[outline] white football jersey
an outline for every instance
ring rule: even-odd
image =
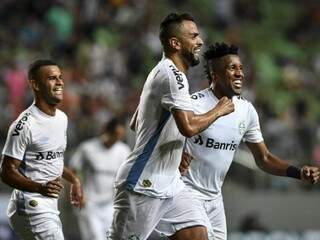
[[[178,109],[192,111],[188,82],[185,74],[178,70],[174,64],[170,59],[163,57],[161,60],[150,73],[145,83],[140,99],[136,124],[136,142],[133,150],[126,161],[119,169],[116,180],[116,185],[125,184],[127,189],[142,193],[152,197],[163,198],[168,198],[173,196],[182,189],[184,185],[180,178],[180,174],[178,170],[185,139],[180,133],[171,114],[172,109]]]
[[[100,137],[96,137],[83,142],[78,148],[72,157],[69,163],[70,167],[82,172],[82,183],[87,204],[104,203],[112,202],[114,182],[116,173],[121,164],[125,161],[130,152],[130,149],[128,145],[120,141],[118,141],[109,148],[105,147]]]
[[[187,139],[186,146],[186,151],[190,153],[194,158],[191,164],[187,175],[183,178],[187,186],[191,187],[194,191],[196,195],[203,199],[213,199],[221,193],[221,189],[224,179],[233,159],[235,152],[241,141],[253,142],[254,143],[262,142],[263,138],[261,133],[258,115],[252,104],[240,96],[234,96],[232,99],[235,107],[235,111],[225,116],[220,117],[205,130],[199,134],[191,138]],[[219,101],[213,93],[211,89],[206,89],[192,95],[194,110],[195,114],[202,114],[213,108]]]
[[[66,147],[67,117],[61,110],[56,110],[55,116],[50,116],[39,110],[33,103],[29,108],[22,112],[18,118],[12,123],[9,129],[5,145],[2,154],[9,156],[21,161],[19,168],[20,173],[32,180],[39,183],[45,183],[62,176],[64,164],[64,154]],[[46,212],[50,211],[57,212],[57,199],[45,197],[38,193],[31,193],[23,191],[14,190],[11,200],[18,201],[18,208],[28,213],[28,211]],[[48,200],[45,204],[38,204],[45,199]],[[28,199],[36,201],[32,203],[25,202]]]

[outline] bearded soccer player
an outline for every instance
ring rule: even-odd
[[[144,85],[138,108],[133,118],[132,125],[136,132],[136,140],[135,147],[125,163],[119,169],[116,180],[116,192],[114,202],[114,213],[112,226],[110,230],[109,239],[115,240],[124,239],[133,239],[146,240],[160,220],[163,219],[170,227],[165,233],[170,239],[201,240],[207,239],[206,221],[203,217],[202,211],[191,195],[185,193],[185,188],[178,169],[185,140],[185,136],[191,137],[207,128],[216,119],[233,111],[233,103],[225,97],[205,113],[198,115],[194,114],[189,93],[189,85],[186,76],[189,67],[199,64],[200,52],[203,42],[200,37],[198,29],[193,17],[188,14],[179,14],[171,13],[162,21],[160,28],[160,40],[163,46],[164,55],[162,59],[151,71]]]
[[[60,240],[64,239],[58,208],[58,197],[62,188],[61,177],[62,177],[71,183],[70,194],[71,203],[77,207],[81,207],[82,201],[82,188],[79,179],[68,168],[64,167],[64,153],[66,148],[67,140],[66,134],[67,130],[67,116],[61,110],[57,109],[58,104],[63,100],[63,87],[64,89],[63,77],[57,64],[50,60],[38,60],[30,65],[28,76],[34,95],[34,101],[32,105],[20,114],[20,115],[11,125],[9,129],[6,141],[2,154],[1,177],[2,181],[8,185],[14,188],[8,207],[8,211],[9,222],[14,231],[24,239],[51,239]]]
[[[272,154],[268,149],[263,139],[260,127],[258,115],[253,105],[241,95],[244,79],[243,65],[238,54],[238,48],[232,45],[228,45],[224,43],[216,43],[215,45],[211,45],[204,55],[206,62],[206,70],[210,85],[210,87],[192,95],[192,99],[195,113],[200,114],[205,112],[213,106],[218,103],[221,98],[226,97],[233,100],[235,110],[231,114],[221,117],[211,124],[211,126],[204,131],[191,138],[187,139],[186,147],[186,151],[194,157],[188,169],[187,168],[191,158],[184,156],[181,165],[181,170],[187,170],[184,180],[188,190],[201,201],[207,215],[210,220],[213,231],[212,239],[223,240],[227,240],[227,231],[223,199],[221,193],[221,189],[225,177],[232,162],[235,152],[241,141],[244,141],[252,153],[259,168],[268,173],[274,175],[291,177],[314,183],[319,180],[319,170],[317,167],[307,166],[300,168],[293,166],[287,161],[280,158]],[[160,222],[160,226],[165,223]]]

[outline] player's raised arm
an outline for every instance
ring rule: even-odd
[[[210,126],[212,122],[213,122],[220,117],[228,114],[234,111],[234,105],[231,100],[226,97],[222,97],[217,104],[213,109],[204,114],[197,115],[190,111],[186,111],[174,109],[172,113],[175,120],[180,133],[186,137],[191,137],[201,132]]]
[[[21,163],[21,161],[17,159],[4,155],[3,156],[1,168],[1,180],[8,185],[16,189],[29,192],[37,192],[45,196],[51,197],[58,198],[60,192],[62,188],[62,186],[59,179],[57,179],[50,181],[45,184],[41,184],[31,180],[20,173],[18,169]]]
[[[259,168],[260,168],[264,171],[274,175],[291,177],[303,180],[310,182],[314,184],[314,183],[318,182],[320,173],[318,167],[304,166],[300,168],[293,166],[287,161],[280,158],[272,154],[267,148],[264,142],[256,143],[251,143],[247,142],[247,145],[253,154],[255,160]]]

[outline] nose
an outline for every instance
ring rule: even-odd
[[[204,44],[204,43],[201,37],[199,35],[198,41],[198,45],[201,46]]]
[[[243,72],[242,69],[238,68],[236,68],[235,72],[235,76],[240,77],[238,76],[243,76]]]
[[[59,78],[57,78],[56,84],[59,85],[64,85],[63,79]]]

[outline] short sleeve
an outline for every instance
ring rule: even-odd
[[[250,104],[248,116],[249,116],[249,124],[247,130],[244,135],[243,140],[244,142],[248,142],[255,143],[263,142],[263,138],[260,127],[259,118],[255,108],[254,108],[252,104]]]
[[[163,84],[164,93],[161,99],[161,103],[163,107],[170,111],[174,109],[179,109],[189,111],[193,111],[191,100],[189,92],[189,85],[186,76],[173,65],[170,65],[165,68],[166,72],[162,82]]]
[[[19,121],[15,121],[10,127],[7,136],[5,144],[3,149],[2,154],[5,155],[12,157],[18,160],[23,160],[26,151],[28,146],[31,142],[31,133],[28,124],[24,122]]]

